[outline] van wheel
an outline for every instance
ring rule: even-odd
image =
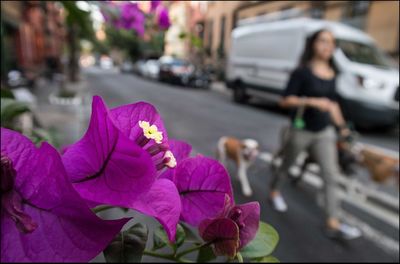
[[[243,84],[239,83],[234,87],[233,94],[233,98],[234,102],[244,104],[242,103],[246,103],[248,99],[248,97],[246,93],[246,90]]]

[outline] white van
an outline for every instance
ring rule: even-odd
[[[398,124],[399,116],[399,69],[395,62],[390,59],[379,49],[368,35],[358,29],[336,22],[306,18],[295,18],[295,19],[267,22],[241,26],[232,31],[232,44],[226,70],[226,85],[233,90],[233,98],[235,102],[243,103],[252,96],[262,97],[271,100],[279,101],[291,73],[297,66],[307,38],[314,32],[324,28],[332,31],[338,41],[338,47],[334,55],[334,59],[339,69],[340,73],[337,79],[337,90],[342,108],[348,120],[352,121],[357,125],[365,127],[378,126],[392,126]]]

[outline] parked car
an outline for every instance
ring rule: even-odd
[[[189,86],[191,86],[197,88],[209,89],[211,82],[212,82],[211,71],[210,71],[206,68],[198,66],[198,68],[197,66],[191,75],[190,74]]]
[[[337,91],[343,111],[348,120],[362,127],[375,126],[396,126],[399,121],[399,100],[398,96],[399,84],[399,67],[381,51],[370,36],[360,30],[341,23],[307,18],[298,18],[285,20],[244,25],[234,29],[231,35],[232,43],[226,70],[226,85],[233,90],[233,101],[243,103],[252,96],[262,97],[278,101],[284,90],[290,74],[297,65],[307,39],[315,31],[326,28],[333,32],[337,40],[338,47],[334,54],[334,59],[339,68],[340,72],[337,78]]]
[[[114,64],[112,60],[109,56],[103,55],[102,55],[100,59],[100,67],[104,69],[109,69],[113,68]]]
[[[187,61],[171,57],[160,57],[160,63],[159,80],[163,82],[174,83],[184,85],[190,85],[190,80],[192,77],[193,72],[194,74],[195,67]]]
[[[141,76],[142,76],[145,71],[145,60],[140,60],[136,61],[133,65],[133,72],[138,75]]]
[[[160,68],[159,61],[154,59],[150,59],[145,62],[144,74],[143,75],[148,78],[155,80],[158,80]]]
[[[121,64],[120,68],[120,72],[123,73],[132,73],[133,71],[133,67],[134,69],[132,62],[130,61],[125,61]]]

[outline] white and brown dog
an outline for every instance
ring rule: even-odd
[[[237,176],[241,184],[242,191],[245,196],[252,196],[252,190],[249,184],[247,174],[247,170],[250,165],[254,162],[259,153],[259,145],[257,141],[253,139],[245,139],[241,140],[233,137],[221,137],[218,142],[217,157],[222,164],[226,167],[227,158],[235,162],[237,169]]]

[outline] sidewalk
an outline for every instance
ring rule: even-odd
[[[54,136],[56,147],[60,147],[74,143],[80,138],[86,130],[89,116],[87,109],[85,99],[79,105],[64,105],[51,103],[48,97],[52,94],[57,94],[58,88],[54,82],[50,82],[42,78],[33,92],[37,99],[37,105],[35,108],[35,113],[39,122],[43,127],[45,129],[51,132]],[[75,84],[67,83],[66,86],[69,91],[76,91],[79,97],[84,98],[87,91],[87,84],[85,79],[82,79],[79,83]]]

